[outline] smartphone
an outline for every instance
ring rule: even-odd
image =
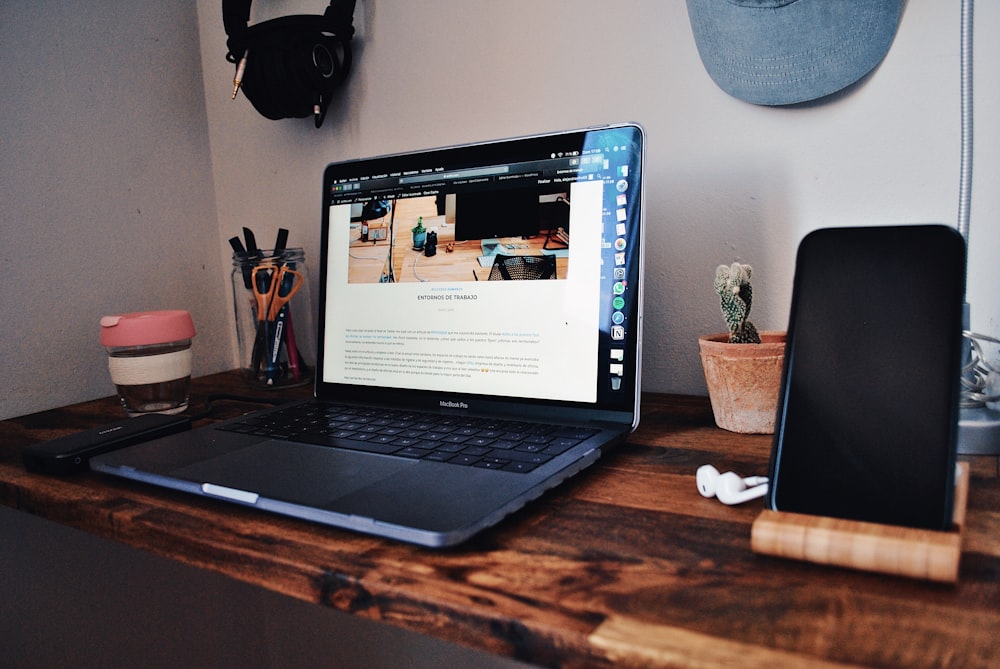
[[[942,225],[910,225],[902,226],[819,229],[805,236],[797,254],[782,384],[771,457],[768,509],[935,530],[948,529],[952,521],[966,261],[965,241],[955,229]]]

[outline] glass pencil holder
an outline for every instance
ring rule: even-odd
[[[308,269],[302,248],[289,248],[280,250],[260,250],[253,254],[233,253],[231,278],[233,306],[241,369],[248,380],[265,388],[277,388],[307,385],[313,381],[316,344]]]

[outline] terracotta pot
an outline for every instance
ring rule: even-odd
[[[700,336],[699,341],[700,353],[716,424],[721,428],[738,433],[773,434],[780,388],[786,333],[779,331],[762,331],[760,344],[732,344],[728,342],[728,333]]]

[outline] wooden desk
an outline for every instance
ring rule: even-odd
[[[1000,488],[995,459],[974,463],[959,584],[944,586],[763,557],[750,552],[750,524],[762,508],[761,501],[731,508],[701,497],[695,489],[695,469],[703,462],[749,474],[765,472],[771,438],[739,435],[713,428],[710,408],[703,398],[651,395],[644,397],[642,425],[630,441],[599,465],[457,550],[432,551],[87,473],[59,479],[26,473],[19,454],[24,445],[110,421],[120,413],[114,397],[0,422],[0,502],[8,506],[294,597],[480,649],[546,666],[593,667],[720,666],[745,668],[813,664],[894,667],[984,667],[1000,662]],[[193,404],[213,392],[250,393],[234,372],[195,380]],[[257,408],[248,404],[219,404],[219,418]],[[288,397],[308,395],[308,389],[284,391]]]

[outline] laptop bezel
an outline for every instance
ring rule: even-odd
[[[622,123],[402,152],[331,163],[324,169],[323,186],[319,302],[319,326],[314,395],[321,400],[424,410],[467,413],[471,415],[508,416],[529,420],[544,420],[624,426],[633,431],[638,424],[641,389],[643,283],[645,240],[645,188],[641,186],[645,168],[645,135],[642,127],[635,123]],[[479,159],[468,164],[512,161],[523,155],[537,155],[538,147],[579,137],[581,145],[588,133],[610,133],[630,131],[637,142],[640,188],[634,233],[636,248],[629,250],[637,260],[629,269],[628,279],[636,286],[636,296],[629,304],[630,327],[627,334],[626,378],[634,379],[626,391],[629,396],[623,404],[611,408],[603,404],[533,398],[371,386],[323,381],[323,367],[326,356],[325,330],[328,286],[330,230],[330,188],[346,174],[356,174],[370,164],[375,172],[378,166],[391,163],[400,168],[424,166],[430,157],[449,157],[449,164],[460,164],[464,158],[476,155]],[[441,409],[442,399],[462,409]]]

